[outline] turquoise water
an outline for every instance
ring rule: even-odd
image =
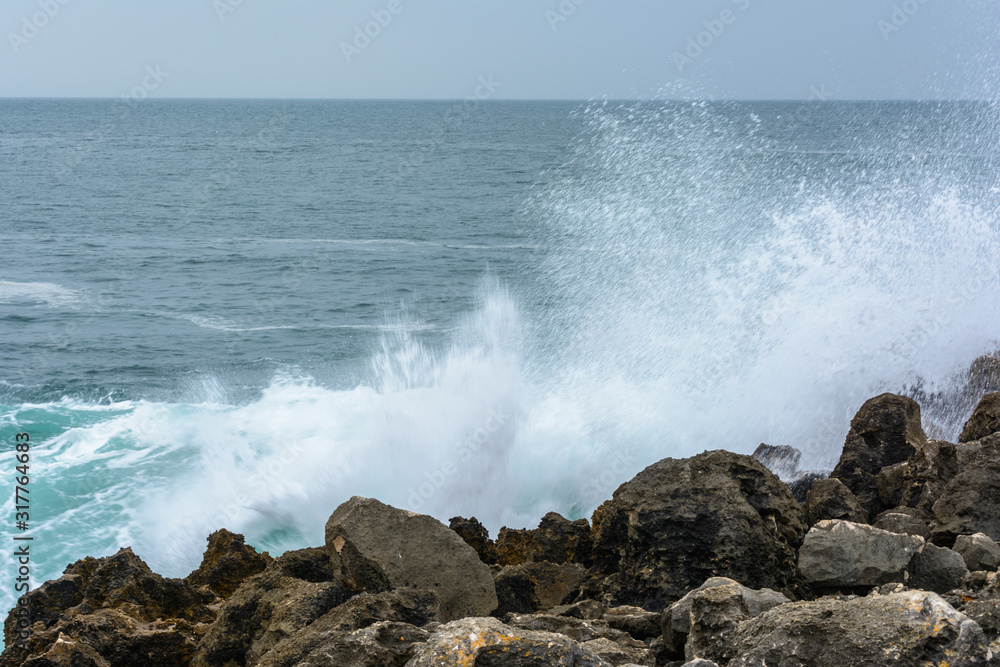
[[[224,525],[271,552],[321,543],[324,521],[339,503],[357,493],[439,517],[476,515],[491,528],[529,525],[549,510],[585,517],[631,475],[657,459],[721,447],[748,453],[761,441],[801,447],[809,467],[831,467],[857,406],[873,394],[920,384],[948,395],[972,358],[1000,348],[1000,191],[997,108],[986,104],[571,103],[325,102],[145,101],[132,107],[112,101],[4,101],[0,105],[0,429],[7,473],[1,477],[3,534],[13,535],[13,442],[18,431],[32,437],[31,504],[35,584],[57,575],[70,561],[131,546],[158,572],[181,577],[198,565],[207,534]],[[966,416],[937,406],[923,415],[928,426],[953,436]],[[4,586],[0,603],[11,605],[14,586]]]

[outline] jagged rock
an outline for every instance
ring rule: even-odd
[[[994,642],[1000,638],[1000,600],[990,599],[992,600],[974,600],[966,602],[961,609],[962,613],[975,622],[983,631],[988,640]]]
[[[883,512],[872,525],[877,528],[890,532],[917,536],[927,539],[930,537],[930,531],[927,522],[922,520],[911,514],[898,511],[894,509]]]
[[[109,667],[109,663],[92,648],[86,644],[71,639],[60,634],[53,644],[44,654],[29,659],[23,663],[21,667]]]
[[[751,456],[756,459],[775,474],[784,479],[791,478],[797,471],[802,452],[792,447],[785,445],[774,446],[761,443]]]
[[[605,638],[600,638],[581,643],[582,647],[612,665],[628,667],[656,667],[655,656],[649,649],[636,647],[623,646]]]
[[[526,579],[531,585],[531,597],[522,599],[537,600],[538,608],[548,608],[562,604],[569,595],[575,593],[587,573],[582,565],[574,563],[527,562],[523,564],[505,567],[497,576],[506,580],[511,578]]]
[[[223,598],[229,597],[245,579],[263,571],[271,560],[267,553],[261,554],[245,544],[243,535],[231,533],[223,528],[209,536],[207,549],[204,554],[202,562],[198,569],[188,575],[185,580],[194,587],[207,586],[217,595]]]
[[[291,634],[265,651],[255,650],[249,655],[247,664],[257,667],[293,667],[308,659],[317,660],[326,651],[342,651],[346,648],[341,640],[358,631],[385,622],[410,626],[417,628],[435,623],[439,619],[438,602],[434,592],[405,589],[376,594],[364,593],[352,598],[343,604],[332,609],[311,623]],[[375,635],[357,634],[348,644],[368,643],[373,652],[380,652],[371,644],[379,644],[386,648],[377,631]],[[404,644],[419,637],[421,642],[427,637],[423,633],[410,631],[401,635]],[[396,653],[409,651],[408,647],[396,646]]]
[[[958,442],[962,443],[979,440],[995,433],[1000,433],[1000,392],[995,392],[983,396],[969,419],[964,426]]]
[[[337,578],[325,549],[321,547],[313,547],[287,552],[272,561],[272,569],[284,577],[290,577],[313,583],[333,582]]]
[[[430,634],[426,631],[408,624],[383,621],[345,635],[329,637],[300,660],[294,663],[296,667],[327,667],[333,665],[340,667],[403,667],[413,656],[417,647],[426,641]]]
[[[812,486],[806,496],[805,507],[807,523],[811,526],[823,520],[831,520],[836,519],[850,521],[856,523],[868,523],[868,514],[851,491],[837,477],[816,481]]]
[[[586,620],[566,615],[557,615],[543,612],[527,615],[512,615],[506,623],[510,626],[526,630],[550,632],[560,634],[582,643],[600,638],[604,638],[628,647],[639,648],[645,648],[644,643],[632,637],[627,633],[610,627],[603,619]]]
[[[957,611],[936,594],[922,591],[910,591],[891,595],[843,599],[828,598],[782,605],[742,623],[730,639],[729,652],[735,656],[728,667],[757,667],[764,665],[779,667],[852,667],[860,665],[986,665],[989,652],[987,640],[979,626]]]
[[[720,667],[717,663],[713,661],[699,658],[697,658],[684,663],[681,667]]]
[[[584,594],[614,605],[636,605],[657,612],[712,576],[728,576],[754,588],[772,587],[793,592],[801,587],[795,568],[795,548],[800,544],[805,528],[802,510],[786,485],[754,458],[713,450],[685,460],[665,459],[650,466],[616,490],[613,497],[594,512],[595,562],[584,588]]]
[[[893,508],[912,507],[929,513],[932,507],[950,480],[957,474],[959,462],[956,445],[940,440],[929,440],[926,444],[918,445],[916,453],[907,461],[884,467],[878,474],[876,484],[882,507]]]
[[[315,562],[316,549],[309,549],[286,554],[274,560],[263,572],[248,579],[225,601],[219,610],[217,618],[201,641],[193,663],[197,667],[211,667],[230,664],[251,664],[267,651],[351,598],[356,593],[338,581],[314,581],[323,571],[321,565]],[[296,577],[293,573],[298,573],[310,579]]]
[[[557,606],[547,611],[547,615],[566,616],[587,620],[602,620],[609,611],[609,609],[599,602],[594,600],[586,599],[569,604]],[[625,607],[625,609],[636,609],[633,607]]]
[[[546,561],[557,564],[566,563],[579,563],[586,566],[590,563],[593,544],[589,523],[584,519],[571,521],[554,512],[550,512],[543,517],[537,529],[531,532],[531,539],[526,555],[526,561]]]
[[[908,567],[908,575],[907,584],[910,588],[928,590],[943,594],[961,586],[969,571],[964,562],[961,555],[950,549],[936,546],[930,543],[925,543],[913,557]]]
[[[517,566],[508,566],[496,574],[494,580],[498,602],[498,606],[491,615],[502,619],[509,613],[532,613],[543,607],[535,591],[535,582],[529,573],[523,570],[517,570]]]
[[[870,516],[876,516],[885,509],[878,494],[877,479],[882,468],[906,461],[916,453],[918,447],[926,444],[927,440],[920,422],[920,407],[916,402],[907,397],[886,393],[866,401],[852,420],[841,457],[831,476],[840,479],[852,492]]]
[[[474,549],[485,564],[492,565],[498,563],[498,557],[495,545],[489,537],[487,529],[474,517],[468,519],[461,517],[452,517],[449,522],[449,527],[459,535],[468,545]]]
[[[982,533],[977,533],[972,535],[959,535],[955,541],[954,550],[961,555],[969,571],[986,570],[995,571],[1000,565],[1000,545]]]
[[[523,529],[511,529],[503,526],[499,531],[495,546],[497,554],[497,564],[504,566],[516,565],[526,562],[532,538],[530,531]]]
[[[975,442],[958,445],[959,471],[948,483],[932,507],[934,518],[930,525],[933,543],[951,547],[958,535],[984,533],[995,541],[1000,540],[1000,433]]]
[[[799,568],[806,580],[815,586],[825,588],[868,586],[878,586],[886,583],[902,581],[910,561],[925,542],[921,537],[892,533],[866,525],[834,520],[820,522],[811,528],[799,552]]]
[[[753,617],[775,606],[789,602],[788,597],[769,589],[753,590],[725,577],[715,577],[706,581],[699,587],[691,591],[664,611],[660,620],[665,649],[669,656],[678,658],[685,656],[685,646],[693,624],[692,608],[695,598],[703,592],[715,588],[726,588],[725,595],[738,596],[741,604],[748,617]]]
[[[499,606],[490,568],[482,562],[476,552],[453,531],[432,517],[394,508],[373,499],[354,497],[336,509],[326,524],[326,549],[336,572],[364,590],[374,592],[400,587],[435,591],[440,600],[442,621],[447,621],[470,616],[486,616]]]
[[[798,473],[794,479],[788,482],[789,487],[795,500],[800,503],[805,503],[808,492],[817,481],[827,479],[829,475],[829,472],[809,471]]]
[[[627,606],[621,606],[609,609],[600,617],[612,628],[626,632],[633,637],[640,640],[651,639],[661,635],[661,614],[656,612],[649,612],[639,607]]]
[[[478,667],[536,667],[540,665],[563,665],[567,667],[609,667],[609,663],[583,647],[577,642],[562,635],[546,632],[536,632],[510,627],[493,618],[465,618],[442,626],[419,648],[406,667],[436,667],[440,665],[474,665]]]

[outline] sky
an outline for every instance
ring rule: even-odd
[[[482,99],[643,99],[647,98],[784,99],[998,99],[1000,90],[1000,0],[415,0],[0,0],[0,97],[329,98],[454,99],[477,95]]]

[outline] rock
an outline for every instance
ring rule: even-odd
[[[986,637],[976,624],[950,606],[936,594],[922,591],[910,591],[884,596],[879,595],[846,599],[824,598],[814,601],[789,603],[772,609],[753,619],[741,623],[731,637],[729,652],[735,656],[728,667],[790,666],[807,667],[853,667],[859,665],[986,665],[989,648]]]
[[[715,577],[706,581],[699,587],[691,591],[664,611],[661,617],[661,630],[667,654],[673,657],[681,657],[685,655],[685,646],[693,625],[692,606],[696,597],[706,590],[717,588],[726,588],[725,595],[740,597],[740,602],[748,617],[752,617],[776,606],[790,601],[787,597],[770,589],[754,590],[741,585],[731,579],[723,577]]]
[[[1000,433],[1000,392],[995,392],[983,396],[969,419],[964,426],[958,442],[962,443],[979,440],[995,433]]]
[[[656,663],[653,653],[645,648],[623,646],[605,638],[599,638],[582,643],[581,647],[612,665],[621,665],[626,667],[637,666],[655,667]]]
[[[467,519],[460,517],[452,517],[448,526],[459,535],[468,545],[474,549],[485,564],[492,565],[498,563],[498,557],[495,545],[489,537],[487,529],[474,517]]]
[[[584,587],[584,594],[610,604],[639,606],[657,612],[712,576],[727,576],[755,588],[771,587],[791,592],[802,589],[794,566],[796,549],[805,531],[803,512],[786,485],[754,458],[723,451],[712,451],[684,460],[666,459],[650,466],[615,491],[613,498],[594,511],[595,561]]]
[[[650,612],[638,607],[628,606],[622,606],[609,609],[601,617],[610,627],[627,633],[634,638],[642,640],[651,639],[661,635],[661,614],[656,612]]]
[[[316,583],[332,582],[337,578],[324,547],[313,547],[287,552],[272,561],[272,569],[284,577],[289,577],[309,582]]]
[[[367,644],[370,653],[385,654],[386,643],[377,632],[357,634],[357,631],[386,622],[394,625],[383,626],[383,630],[399,627],[393,624],[402,624],[416,628],[433,624],[439,619],[437,597],[430,591],[404,589],[376,594],[361,594],[332,609],[306,626],[300,628],[266,650],[260,650],[255,642],[246,662],[255,667],[291,667],[301,665],[304,660],[318,661],[318,664],[345,664],[336,662],[323,662],[319,659],[326,652],[343,654],[352,645]],[[426,634],[403,628],[406,632],[400,636],[401,644],[388,651],[393,654],[406,654],[409,650],[409,644],[426,639]],[[353,639],[345,639],[353,634]]]
[[[562,635],[579,642],[585,642],[600,638],[604,638],[628,647],[643,648],[645,644],[622,631],[611,628],[606,621],[600,619],[586,620],[570,616],[552,614],[545,612],[526,615],[512,615],[507,622],[508,625],[525,630],[550,632]]]
[[[877,486],[877,478],[882,468],[906,461],[916,453],[916,448],[928,442],[920,423],[920,407],[916,402],[907,397],[886,393],[866,401],[853,419],[840,459],[831,476],[840,479],[852,492],[870,516],[876,516],[885,509],[879,497]]]
[[[109,663],[92,648],[84,643],[75,641],[61,634],[44,654],[30,659],[22,663],[22,667],[109,667]]]
[[[752,456],[759,461],[773,473],[783,479],[788,479],[794,476],[798,469],[798,465],[801,458],[801,451],[792,447],[784,445],[774,446],[761,443],[754,452]]]
[[[518,566],[508,566],[496,574],[494,581],[498,602],[498,606],[491,615],[501,619],[510,613],[532,613],[543,607],[535,591],[536,583],[530,573],[522,569],[518,570]]]
[[[961,586],[969,571],[961,555],[950,549],[936,546],[930,543],[925,543],[913,557],[908,567],[908,578],[906,583],[910,588],[928,590],[938,593],[946,593]]]
[[[532,532],[530,543],[526,555],[526,561],[546,561],[557,564],[568,563],[590,564],[593,541],[589,524],[585,519],[570,521],[553,511],[544,516],[536,530]]]
[[[811,526],[823,520],[831,520],[836,519],[850,521],[856,523],[868,523],[868,514],[861,506],[854,494],[836,477],[816,481],[806,495],[805,508],[807,524]]]
[[[799,568],[806,580],[819,588],[830,588],[868,586],[877,586],[892,582],[903,581],[909,563],[924,543],[923,538],[892,533],[869,526],[843,521],[823,521],[813,526],[807,535],[799,553]]]
[[[713,661],[699,658],[697,658],[684,663],[681,667],[719,667],[719,665]]]
[[[574,603],[557,606],[545,612],[549,615],[560,616],[567,616],[587,620],[602,620],[610,610],[598,601],[585,599]],[[624,607],[621,609],[639,609],[634,607]]]
[[[531,583],[532,599],[538,601],[539,608],[548,608],[562,604],[566,598],[577,591],[586,574],[584,567],[576,563],[566,563],[558,564],[547,562],[529,562],[504,568],[497,577],[524,577]]]
[[[508,626],[493,618],[465,618],[442,626],[419,648],[406,667],[436,667],[440,665],[474,665],[478,667],[536,667],[542,665],[562,665],[568,667],[609,667],[609,663],[583,647],[579,643],[559,634],[523,630]]]
[[[483,563],[476,552],[453,531],[432,517],[393,508],[373,499],[354,497],[337,508],[326,524],[326,548],[335,572],[353,582],[361,589],[372,592],[401,587],[434,591],[440,599],[442,620],[447,621],[470,616],[485,616],[496,610],[498,603],[493,578],[488,566]]]
[[[969,571],[985,570],[996,571],[1000,564],[1000,545],[982,533],[977,533],[972,535],[961,535],[956,538],[954,550],[961,555]]]
[[[992,600],[973,600],[965,603],[961,612],[977,624],[982,629],[988,640],[993,642],[1000,638],[1000,600],[990,599]]]
[[[888,510],[880,514],[873,526],[879,529],[899,534],[913,535],[928,539],[930,535],[928,524],[911,514],[900,512],[893,510]]]
[[[945,487],[958,471],[957,449],[954,444],[939,440],[930,440],[925,444],[917,446],[917,453],[907,461],[884,467],[879,473],[876,482],[879,497],[883,507],[891,508],[912,507],[928,512]]]
[[[403,667],[413,656],[417,648],[427,640],[430,635],[427,631],[408,624],[383,621],[345,635],[328,638],[294,664],[298,667],[326,667],[332,665],[340,667]]]
[[[983,533],[995,541],[1000,541],[1000,433],[975,442],[959,445],[957,452],[959,463],[959,471],[948,483],[932,506],[931,538],[934,543],[943,546],[952,546],[958,535]]]
[[[223,598],[229,597],[245,579],[263,571],[271,559],[266,553],[260,554],[244,543],[244,536],[221,529],[208,537],[208,547],[199,568],[187,576],[185,580],[194,587],[207,586],[217,595]]]
[[[792,480],[788,484],[793,496],[798,503],[805,503],[808,492],[814,483],[820,480],[828,478],[829,472],[810,471],[800,473]]]
[[[530,531],[523,529],[512,529],[503,526],[499,532],[496,542],[497,564],[503,566],[516,565],[526,562],[532,539]]]

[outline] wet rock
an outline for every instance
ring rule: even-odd
[[[907,584],[910,588],[928,590],[943,594],[961,586],[969,571],[961,555],[950,549],[936,546],[930,543],[925,543],[913,557],[908,567],[908,573]]]
[[[787,486],[755,459],[723,451],[712,451],[684,460],[666,459],[650,466],[616,490],[613,497],[594,512],[595,562],[584,588],[584,594],[614,606],[633,605],[657,612],[712,576],[727,576],[755,588],[771,587],[789,591],[801,589],[795,566],[795,548],[800,544],[805,528],[803,513]]]
[[[202,562],[198,569],[188,575],[185,580],[194,587],[207,586],[219,597],[228,598],[245,579],[263,571],[271,560],[267,553],[261,554],[245,544],[243,535],[231,533],[223,528],[209,536],[207,549],[204,554]]]
[[[759,461],[772,472],[783,479],[788,479],[794,476],[798,469],[801,453],[798,449],[785,445],[774,446],[761,443],[754,452],[752,456]]]
[[[969,571],[987,570],[995,572],[1000,565],[1000,545],[982,533],[977,533],[972,535],[959,535],[955,541],[954,550],[961,555]]]
[[[777,667],[853,667],[859,665],[987,665],[988,642],[979,626],[950,606],[936,594],[922,591],[910,591],[886,596],[879,595],[849,599],[823,598],[815,601],[787,603],[741,624],[730,640],[729,652],[735,656],[728,667],[772,666]]]
[[[570,521],[553,511],[544,516],[536,530],[532,531],[530,543],[527,549],[526,561],[546,561],[557,564],[568,563],[590,564],[593,541],[589,524],[585,519]]]
[[[894,509],[882,513],[873,524],[874,527],[890,532],[902,534],[918,536],[928,540],[930,536],[930,531],[927,522],[910,513],[899,512]]]
[[[856,523],[868,523],[868,515],[852,492],[837,477],[816,481],[812,486],[806,496],[805,507],[807,523],[811,526],[823,520],[832,520],[836,519],[850,521]]]
[[[498,603],[493,578],[488,566],[483,563],[476,552],[453,531],[432,517],[394,508],[373,499],[354,497],[337,508],[326,524],[326,549],[336,572],[363,590],[376,592],[393,588],[413,588],[434,591],[440,599],[442,620],[447,621],[470,616],[485,616],[496,610]]]
[[[813,526],[807,535],[799,553],[799,568],[806,580],[818,588],[831,588],[877,586],[892,582],[903,581],[910,561],[923,545],[925,540],[918,537],[887,532],[870,526],[843,521],[823,521]]]
[[[793,496],[798,503],[805,503],[808,492],[817,481],[827,479],[829,475],[829,472],[811,471],[798,473],[788,484]]]
[[[465,618],[442,626],[419,648],[407,667],[435,667],[439,665],[475,665],[479,667],[536,667],[540,665],[561,665],[577,667],[606,667],[610,664],[582,646],[577,642],[562,635],[548,632],[537,632],[510,627],[493,618]]]
[[[1000,433],[975,442],[958,445],[959,471],[948,483],[932,507],[934,518],[930,525],[932,541],[942,546],[951,546],[959,535],[967,535],[982,532],[995,541],[1000,540]]]
[[[1000,433],[1000,392],[994,392],[982,397],[969,420],[965,424],[958,441],[962,443],[979,440],[995,433]]]
[[[741,585],[731,579],[723,577],[714,577],[705,582],[666,609],[661,616],[661,630],[667,655],[677,658],[685,656],[685,647],[693,626],[692,606],[696,597],[705,591],[715,588],[725,588],[724,596],[738,596],[740,608],[744,609],[747,618],[755,616],[775,606],[789,602],[787,597],[770,589],[754,590]]]
[[[882,468],[906,461],[915,454],[919,446],[926,444],[927,440],[921,425],[919,405],[910,398],[887,393],[866,401],[852,420],[841,457],[831,476],[840,479],[856,497],[869,516],[876,516],[885,509],[878,493],[877,479]]]
[[[487,529],[474,517],[468,519],[461,517],[452,517],[449,522],[449,527],[459,535],[468,545],[474,549],[485,564],[492,565],[498,563],[498,557],[495,545],[489,537]]]
[[[329,637],[294,664],[298,667],[326,667],[333,665],[340,667],[403,667],[414,655],[417,647],[424,643],[430,635],[427,631],[408,624],[383,621],[342,636]]]

